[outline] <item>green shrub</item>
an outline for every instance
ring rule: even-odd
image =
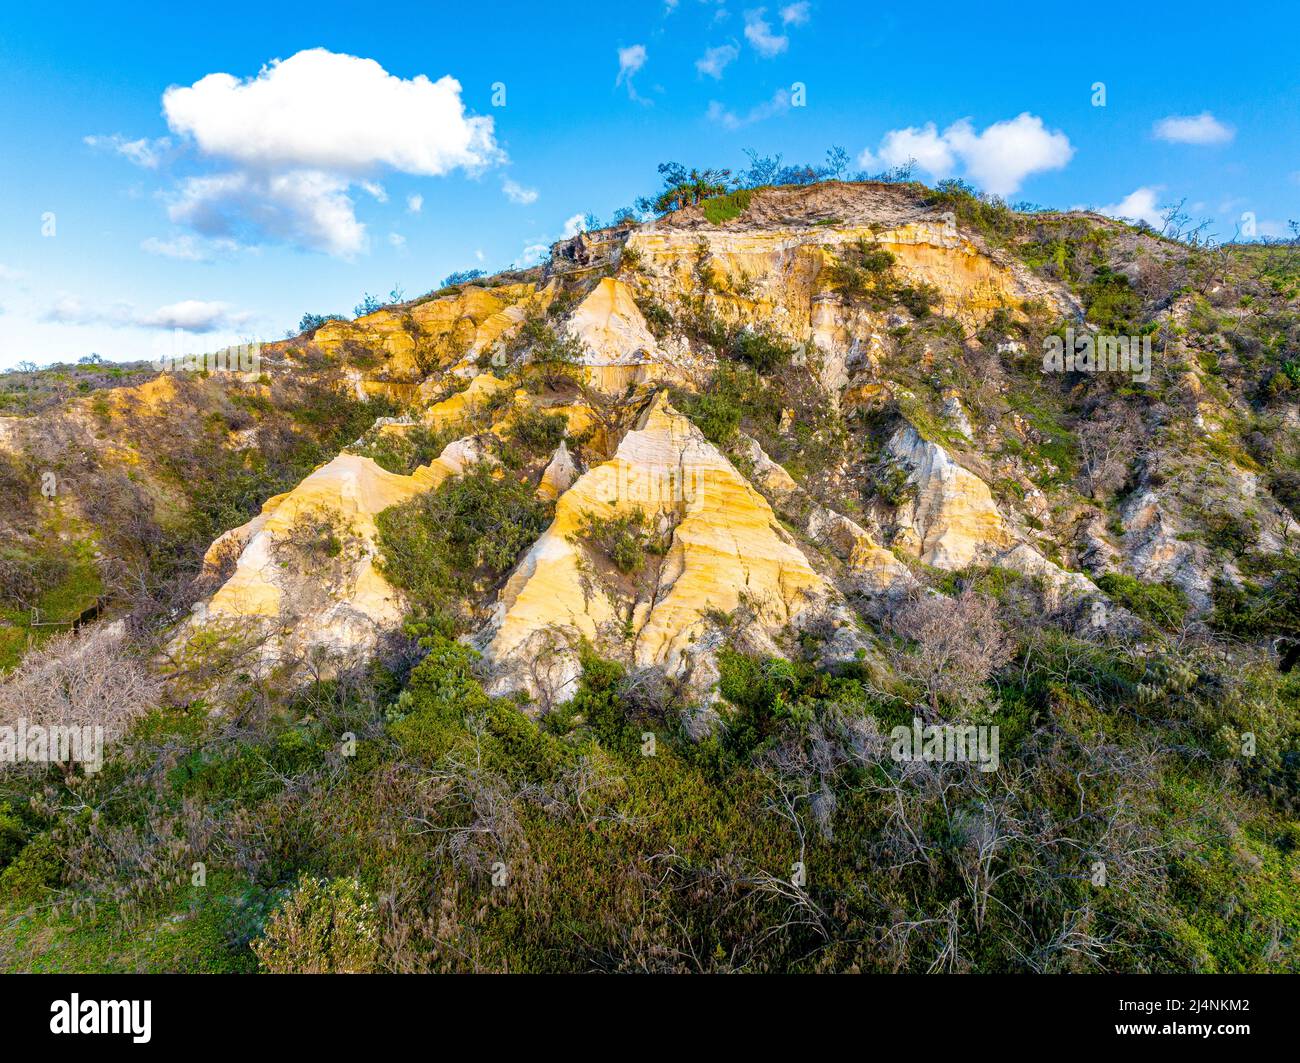
[[[711,391],[699,396],[691,395],[684,410],[708,440],[723,447],[735,437],[742,418],[742,410],[731,395]]]
[[[603,517],[588,513],[584,514],[578,531],[572,538],[595,548],[602,552],[620,572],[630,576],[644,568],[646,551],[654,549],[649,520],[639,507],[629,512]]]
[[[674,323],[672,313],[661,303],[651,298],[637,299],[638,305],[650,331],[658,339],[662,339],[667,336]]]
[[[730,193],[702,200],[700,206],[710,224],[719,224],[738,217],[748,209],[753,193],[753,189],[741,189]]]
[[[509,475],[498,477],[487,463],[479,463],[462,475],[448,479],[435,490],[380,512],[377,521],[382,571],[396,585],[408,592],[416,606],[432,613],[444,612],[454,599],[472,593],[476,577],[495,580],[514,564],[520,552],[541,533],[549,519],[549,508],[534,497],[532,486]]]
[[[1185,619],[1190,606],[1185,594],[1180,588],[1170,582],[1150,583],[1122,573],[1105,573],[1096,580],[1097,586],[1120,605],[1149,622],[1168,628],[1177,628]]]
[[[367,973],[377,969],[379,936],[375,906],[357,879],[343,878],[328,881],[304,878],[271,917],[261,938],[251,944],[263,970],[272,973]]]
[[[795,353],[794,347],[779,337],[767,332],[741,329],[732,334],[727,345],[727,353],[732,357],[749,364],[760,374],[767,374],[791,363]]]
[[[1142,300],[1125,275],[1104,267],[1099,269],[1090,282],[1083,288],[1082,295],[1089,322],[1097,326],[1102,334],[1116,336],[1140,335],[1144,330],[1141,323]]]
[[[0,802],[0,871],[9,866],[27,842],[27,832],[23,822],[8,802]]]
[[[19,901],[31,901],[39,899],[50,889],[58,885],[61,877],[62,862],[59,845],[48,833],[32,838],[0,874],[0,895]]]
[[[567,429],[567,418],[561,414],[547,414],[540,410],[530,408],[517,414],[512,421],[507,431],[507,438],[528,454],[548,454],[554,451],[565,436]]]
[[[423,425],[411,425],[398,432],[376,432],[363,444],[350,448],[352,452],[370,458],[388,472],[409,476],[416,468],[431,463],[459,433],[455,426],[437,432]]]
[[[842,247],[837,260],[831,271],[832,281],[847,300],[855,301],[872,297],[878,302],[887,301],[891,289],[891,274],[896,260],[892,253],[864,237],[853,244]]]
[[[1280,635],[1295,636],[1300,630],[1300,554],[1288,552],[1273,557],[1260,559],[1248,566],[1259,581],[1246,580],[1240,589],[1225,580],[1216,581],[1214,593],[1214,610],[1210,622],[1213,627],[1230,635],[1253,640]]]

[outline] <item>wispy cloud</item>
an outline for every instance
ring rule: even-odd
[[[149,254],[184,261],[205,262],[242,250],[237,241],[226,239],[202,239],[192,234],[184,233],[168,239],[150,237],[141,242],[141,249]]]
[[[105,305],[88,304],[76,296],[64,293],[57,297],[42,314],[42,320],[50,323],[115,327],[136,327],[165,330],[180,329],[201,334],[245,324],[252,316],[245,312],[233,312],[228,303],[197,300],[185,300],[142,312],[125,302]]]
[[[695,66],[699,75],[707,75],[715,79],[721,79],[723,72],[727,66],[739,56],[739,48],[733,44],[725,44],[708,48],[700,58],[695,61]]]
[[[650,102],[639,96],[634,87],[634,77],[644,66],[648,58],[648,53],[644,44],[637,44],[626,47],[617,48],[619,67],[615,85],[625,85],[630,99],[643,103]]]
[[[790,107],[790,95],[786,89],[778,89],[770,99],[754,106],[743,115],[738,115],[717,101],[711,101],[706,114],[707,118],[729,130],[737,130],[788,111]]]
[[[810,3],[806,0],[801,0],[783,7],[780,12],[783,25],[801,26],[808,23],[810,16]]]
[[[773,33],[771,25],[765,18],[766,8],[759,8],[744,12],[745,25],[744,37],[763,58],[772,58],[787,50],[790,41],[786,35]],[[796,8],[801,5],[791,5]]]
[[[118,133],[106,136],[96,135],[85,136],[82,141],[92,149],[111,151],[123,156],[136,165],[149,169],[156,169],[172,155],[172,141],[166,137],[151,140],[146,138],[129,139]]]
[[[1235,138],[1235,129],[1218,120],[1212,113],[1206,111],[1194,116],[1170,116],[1157,121],[1152,129],[1156,138],[1168,142],[1203,146],[1229,143]]]
[[[528,205],[534,203],[538,199],[539,193],[534,189],[527,188],[509,178],[504,178],[502,188],[505,195],[510,202],[520,205]]]

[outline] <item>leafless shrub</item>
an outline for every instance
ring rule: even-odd
[[[1123,487],[1128,478],[1133,454],[1139,451],[1138,443],[1141,437],[1141,420],[1125,402],[1112,398],[1107,403],[1099,403],[1097,409],[1085,409],[1077,434],[1080,450],[1080,478],[1087,496],[1094,500],[1112,495]]]
[[[159,683],[131,653],[120,625],[96,626],[87,631],[56,636],[40,648],[32,650],[0,686],[0,725],[13,726],[19,718],[25,718],[30,724],[103,727],[105,743],[120,738],[134,721],[155,706],[159,695]]]
[[[481,740],[486,721],[472,717],[467,723],[471,736],[469,747],[449,754],[440,765],[424,775],[420,805],[409,817],[415,833],[430,833],[440,836],[439,851],[446,854],[454,865],[475,874],[484,874],[511,852],[527,850],[527,841],[517,805],[518,798],[529,795],[483,764]],[[458,822],[449,822],[448,806],[459,810]]]
[[[954,600],[932,595],[915,598],[904,606],[895,619],[895,630],[917,644],[914,651],[895,654],[896,665],[902,673],[919,684],[925,692],[930,710],[937,718],[944,700],[958,707],[979,708],[987,701],[987,693],[984,684],[994,670],[1011,658],[1012,646],[1005,627],[998,618],[996,601],[967,588]]]

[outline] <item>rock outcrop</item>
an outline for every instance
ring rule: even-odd
[[[906,472],[912,495],[895,509],[894,518],[897,528],[892,545],[914,555],[924,563],[941,569],[958,570],[978,564],[995,564],[1040,580],[1057,600],[1100,597],[1100,592],[1085,575],[1066,571],[1048,559],[1005,521],[985,481],[956,462],[942,446],[924,438],[911,424],[903,424],[888,440],[887,451]]]
[[[768,503],[691,422],[672,409],[662,391],[623,439],[613,458],[582,475],[558,500],[554,522],[526,554],[502,591],[493,620],[476,639],[496,673],[489,687],[496,694],[521,689],[549,703],[572,695],[580,672],[578,649],[583,639],[636,665],[657,665],[698,680],[696,655],[721,616],[744,606],[758,630],[774,635],[835,595],[780,524]],[[612,580],[602,585],[600,566],[606,563],[583,538],[589,522],[642,513],[666,546],[641,587],[626,589]],[[713,692],[706,688],[697,691],[707,701]]]
[[[178,652],[195,632],[214,625],[260,642],[263,661],[304,660],[315,653],[350,662],[374,649],[381,635],[398,627],[406,609],[402,596],[377,570],[377,515],[383,510],[431,489],[479,459],[472,439],[449,444],[438,459],[407,477],[387,472],[369,458],[343,453],[311,474],[290,492],[269,499],[255,519],[218,537],[208,551],[204,562],[209,574],[229,573],[213,595],[200,603],[172,646]]]

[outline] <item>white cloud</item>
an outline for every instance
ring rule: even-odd
[[[493,118],[467,115],[458,81],[447,75],[434,82],[423,74],[407,79],[390,74],[375,60],[314,48],[268,63],[253,77],[241,79],[226,73],[212,73],[187,86],[171,86],[163,95],[163,111],[171,132],[193,146],[215,171],[182,179],[167,197],[170,217],[200,234],[250,245],[268,239],[347,258],[367,248],[366,227],[356,217],[353,191],[358,189],[382,204],[389,198],[376,170],[437,177],[459,170],[473,175],[506,159],[494,138]],[[148,165],[170,141],[131,142],[118,138],[93,138]],[[196,247],[157,239],[146,250],[184,258],[196,257]],[[424,204],[422,195],[407,196],[407,209],[417,214]]]
[[[764,18],[766,7],[744,12],[745,25],[744,36],[759,54],[765,58],[772,58],[788,49],[789,40],[787,36],[773,34],[770,23]]]
[[[185,179],[167,210],[172,221],[188,225],[203,235],[228,238],[254,237],[263,234],[312,250],[317,250],[341,257],[351,257],[366,247],[365,227],[356,219],[346,179],[314,170],[274,174],[237,172]]]
[[[61,324],[106,326],[115,328],[132,327],[166,330],[180,329],[198,333],[206,333],[246,323],[251,315],[245,313],[233,313],[227,303],[196,300],[185,300],[142,313],[135,310],[130,304],[118,303],[102,306],[87,304],[79,298],[65,293],[60,295],[46,310],[42,316],[43,321]]]
[[[708,48],[700,58],[696,60],[695,66],[699,74],[709,76],[715,79],[720,79],[725,68],[739,56],[739,48],[733,44],[726,44],[720,46]]]
[[[25,276],[25,272],[5,265],[0,262],[0,281],[15,281],[21,279]]]
[[[46,309],[42,316],[43,321],[64,324],[84,324],[116,322],[122,324],[129,324],[129,307],[121,306],[104,309],[93,309],[87,305],[78,297],[61,293]]]
[[[621,84],[625,79],[629,79],[641,70],[648,57],[647,48],[642,44],[638,44],[617,49],[619,64],[619,71],[615,84]]]
[[[585,214],[579,213],[572,216],[565,221],[562,232],[561,238],[572,238],[584,229]]]
[[[626,84],[628,95],[630,99],[638,103],[647,104],[651,102],[638,94],[634,86],[634,77],[644,66],[648,57],[647,48],[642,44],[638,44],[618,49],[619,69],[615,85]]]
[[[502,185],[503,191],[510,202],[521,205],[528,205],[534,203],[538,198],[538,192],[534,189],[530,189],[522,186],[510,178],[505,178]]]
[[[705,115],[708,119],[721,125],[728,130],[737,130],[782,113],[790,109],[790,96],[786,89],[778,89],[769,100],[756,105],[743,115],[738,115],[717,101],[711,101]]]
[[[644,65],[648,57],[647,48],[642,44],[638,44],[618,49],[619,69],[618,81],[636,74]]]
[[[781,9],[780,13],[783,24],[801,26],[808,22],[810,5],[808,0],[799,0],[799,2],[789,4]]]
[[[880,145],[878,156],[887,166],[903,166],[913,159],[922,168],[935,177],[946,177],[953,171],[955,159],[950,146],[938,132],[934,122],[929,122],[923,128],[909,127],[887,133]]]
[[[144,327],[164,329],[182,329],[195,332],[209,332],[246,321],[248,314],[231,315],[228,304],[220,302],[209,302],[197,300],[184,300],[136,317],[134,323]]]
[[[1153,128],[1153,133],[1158,139],[1173,143],[1200,145],[1228,144],[1235,136],[1235,129],[1219,121],[1208,110],[1196,116],[1170,116],[1157,121]]]
[[[534,243],[526,246],[521,254],[519,264],[524,267],[532,266],[538,263],[549,253],[550,245],[545,243]]]
[[[978,185],[997,195],[1008,195],[1016,191],[1030,174],[1064,168],[1075,152],[1064,132],[1046,130],[1040,117],[1023,112],[1017,118],[996,123],[977,134],[968,120],[961,120],[945,130],[945,137],[962,159],[968,174]]]
[[[359,173],[380,165],[405,173],[438,176],[458,168],[477,171],[499,160],[502,155],[494,140],[492,118],[466,116],[459,82],[447,75],[432,83],[424,74],[406,80],[390,74],[376,61],[316,48],[298,52],[286,60],[273,60],[254,77],[242,80],[225,73],[211,73],[188,87],[172,86],[163,95],[163,110],[172,131],[191,136],[203,152],[247,166],[274,170],[307,169]]]
[[[1097,212],[1106,216],[1123,220],[1144,221],[1158,230],[1163,227],[1164,221],[1158,203],[1157,196],[1160,190],[1160,186],[1144,186],[1136,189],[1118,203],[1096,208]]]
[[[236,241],[228,239],[201,239],[191,234],[182,234],[169,239],[150,237],[141,242],[141,249],[149,254],[186,261],[210,261],[219,255],[231,253],[240,250],[240,246]]]
[[[145,138],[129,140],[118,133],[108,136],[91,135],[83,138],[84,143],[94,149],[114,151],[139,166],[150,169],[156,169],[170,154],[171,140],[165,137],[152,140]]]
[[[388,236],[388,241],[391,246],[397,249],[403,248],[406,244],[406,238],[401,234],[394,232],[390,232]]]
[[[967,118],[956,122],[940,133],[934,123],[891,131],[884,136],[877,151],[864,150],[859,159],[860,166],[871,168],[878,160],[888,166],[904,166],[911,160],[934,178],[944,178],[954,173],[960,162],[969,178],[986,191],[999,195],[1008,195],[1018,190],[1025,179],[1032,174],[1065,167],[1075,152],[1064,132],[1047,130],[1040,117],[1024,112],[1015,118],[994,123],[978,133]]]

